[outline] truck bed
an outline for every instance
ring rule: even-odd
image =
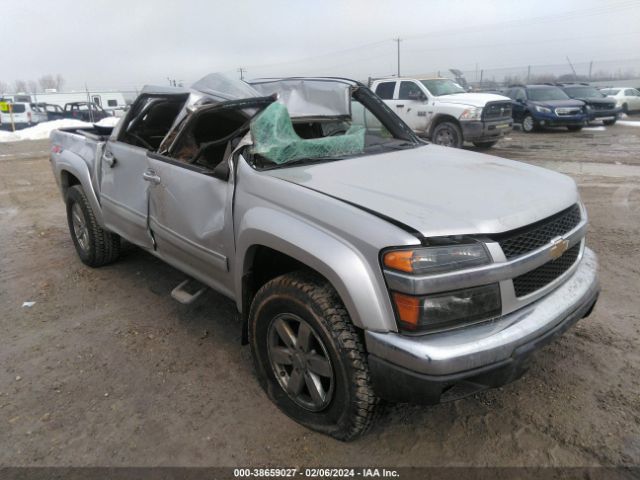
[[[58,131],[61,132],[69,133],[83,136],[92,140],[97,141],[103,142],[107,140],[113,131],[113,127],[105,127],[93,125],[92,127],[72,127],[59,129]]]

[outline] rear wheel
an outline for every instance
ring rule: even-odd
[[[609,126],[614,125],[616,123],[616,119],[611,119],[613,120],[604,120],[603,123],[604,125]]]
[[[535,122],[533,118],[530,114],[526,114],[522,121],[522,130],[527,133],[533,132],[536,128],[536,126]]]
[[[629,113],[629,109],[627,104],[626,103],[622,105],[622,111],[623,113],[628,115]]]
[[[365,432],[373,422],[378,400],[372,389],[367,361],[362,342],[337,294],[327,281],[316,275],[302,271],[284,275],[267,282],[257,293],[252,303],[249,319],[249,340],[259,381],[270,399],[287,415],[302,425],[341,440],[350,440]]]
[[[458,148],[462,147],[463,141],[463,137],[461,129],[455,123],[446,121],[441,123],[440,123],[435,127],[431,136],[434,144],[451,147]]]
[[[478,148],[481,149],[487,149],[492,147],[497,143],[499,143],[496,141],[491,141],[487,142],[473,142],[473,145]]]
[[[90,204],[83,190],[78,184],[68,189],[66,197],[67,216],[70,233],[77,252],[82,262],[92,267],[98,267],[111,263],[116,260],[120,252],[120,237],[116,234],[107,231],[100,227],[96,219]]]

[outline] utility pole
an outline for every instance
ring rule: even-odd
[[[397,77],[400,77],[400,45],[401,39],[399,38],[395,38],[394,40],[397,44]]]
[[[89,110],[89,117],[92,124],[94,121],[94,115],[92,102],[87,84],[85,83],[85,88],[87,99],[88,106]]]
[[[246,71],[246,69],[242,67],[239,67],[237,71],[240,73],[240,80],[244,80],[244,74]]]
[[[531,83],[530,82],[530,77],[531,67],[529,64],[527,71],[527,84]]]
[[[591,61],[589,65],[589,70],[588,79],[589,83],[591,81],[592,73],[593,61]]]
[[[566,58],[572,71],[574,76],[574,80],[577,81],[577,74],[568,56]]]

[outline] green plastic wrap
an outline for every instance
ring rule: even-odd
[[[329,157],[362,153],[364,149],[365,139],[365,127],[353,125],[342,135],[311,139],[303,139],[297,135],[294,129],[287,109],[283,104],[276,102],[268,107],[253,119],[250,126],[253,142],[252,153],[260,155],[277,164],[283,164],[300,159]]]

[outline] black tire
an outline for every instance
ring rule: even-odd
[[[573,132],[582,130],[583,126],[581,125],[570,125],[572,126],[567,126],[567,130]]]
[[[528,113],[523,117],[523,119],[521,124],[522,126],[522,131],[528,133],[530,133],[534,131],[538,128],[536,123],[532,116]]]
[[[627,115],[629,114],[629,109],[627,104],[626,103],[622,105],[622,112]]]
[[[456,148],[461,148],[463,144],[463,135],[459,126],[452,122],[446,121],[437,124],[431,135],[431,140],[434,144]]]
[[[111,263],[117,259],[120,253],[121,246],[120,237],[116,234],[107,231],[100,227],[89,202],[80,185],[74,185],[68,189],[66,196],[66,202],[67,216],[70,233],[77,252],[82,262],[91,267],[99,267]],[[74,227],[74,214],[81,214],[85,229],[80,234],[78,228]]]
[[[367,431],[373,422],[379,401],[372,388],[367,360],[362,341],[351,321],[337,293],[327,281],[310,272],[300,271],[283,275],[268,282],[258,291],[252,303],[249,318],[249,341],[259,382],[271,400],[287,415],[302,425],[344,441],[353,439]],[[331,376],[324,379],[325,405],[317,408],[300,405],[306,395],[313,403],[313,396],[309,387],[311,366],[310,359],[299,361],[306,355],[317,356],[316,352],[329,361],[323,364]],[[276,326],[283,318],[303,320],[298,325],[294,347],[274,346],[273,339],[280,340],[281,334]],[[302,353],[300,336],[304,322],[315,347]],[[286,391],[283,383],[292,381],[295,372],[300,379],[299,395],[294,396]],[[290,361],[281,365],[276,365],[280,357],[272,353],[276,349],[294,354],[286,357]],[[276,369],[280,378],[276,378]]]
[[[612,119],[614,120],[603,120],[603,124],[606,126],[610,126],[615,124],[616,123],[616,119]]]
[[[499,142],[495,141],[489,141],[487,142],[473,142],[473,144],[476,148],[481,149],[488,149],[492,147]]]

